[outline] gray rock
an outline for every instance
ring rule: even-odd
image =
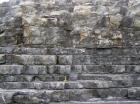
[[[71,66],[69,65],[51,65],[49,66],[48,67],[48,73],[51,74],[66,74],[64,75],[69,74],[71,73]]]
[[[72,55],[59,55],[58,58],[58,64],[62,65],[60,64],[64,65],[62,64],[71,65],[72,63]]]
[[[42,65],[40,64],[44,65],[51,64],[56,64],[56,56],[54,55],[15,55],[14,58],[14,63],[22,64],[27,65],[34,65],[32,64],[38,65]]]

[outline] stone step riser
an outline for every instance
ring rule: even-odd
[[[112,57],[111,56],[105,57],[96,57],[89,55],[62,55],[58,56],[54,55],[7,55],[1,54],[1,57],[0,58],[1,62],[0,63],[3,64],[7,61],[8,61],[10,57],[12,59],[8,62],[10,63],[11,60],[11,65],[12,64],[16,64],[27,65],[46,65],[50,64],[55,65],[55,64],[64,65],[72,65],[70,64],[77,65],[84,65],[82,64],[87,65],[139,65],[140,63],[138,55],[137,57],[118,57],[120,56]]]
[[[124,57],[118,56],[114,57],[110,56],[106,57],[108,56],[100,57],[95,57],[91,55],[57,55],[59,56],[53,55],[24,55],[26,54],[18,55],[10,55],[0,54],[1,57],[0,58],[1,61],[0,64],[4,64],[7,63],[12,64],[29,65],[57,65],[55,64],[64,65],[73,65],[71,64],[76,65],[139,65],[140,63],[139,58],[140,58],[139,56],[135,57]]]
[[[140,63],[139,59],[140,57],[138,56],[134,57],[130,57],[126,56],[128,57],[116,56],[115,57],[109,56],[99,57],[97,56],[95,57],[91,55],[57,55],[59,56],[53,55],[24,55],[26,54],[18,55],[8,55],[6,56],[3,54],[0,55],[4,57],[1,57],[1,60],[5,61],[10,59],[8,58],[12,58],[11,59],[9,62],[9,64],[13,64],[26,65],[57,65],[55,64],[64,65],[139,65]],[[6,58],[6,59],[4,58],[5,56]]]
[[[85,81],[65,82],[66,81],[60,82],[8,82],[0,83],[0,88],[5,89],[27,89],[25,88],[30,89],[39,89],[54,90],[58,90],[73,89],[93,89],[108,88],[126,88],[135,86],[138,87],[140,86],[133,85],[132,82],[128,81],[130,82],[112,81],[105,81],[95,80],[93,81]]]
[[[139,75],[134,76],[134,75],[110,75],[110,76],[102,74],[103,75],[95,75],[91,76],[85,75],[87,76],[83,75],[76,75],[78,74],[72,75],[64,75],[54,74],[50,74],[42,75],[36,74],[22,75],[24,74],[18,75],[14,75],[15,74],[11,75],[0,75],[0,79],[1,83],[3,81],[9,81],[7,80],[11,81],[9,80],[14,81],[30,81],[28,82],[33,81],[54,81],[52,80],[56,81],[58,80],[63,81],[66,76],[66,80],[69,81],[84,80],[98,80],[113,81],[120,81],[118,80],[122,81],[120,80],[124,81],[128,80],[129,81],[138,80],[139,82]]]
[[[0,71],[1,69],[0,74],[3,75],[7,75],[5,74],[11,75],[9,74],[14,75],[21,75],[19,74],[28,75],[38,75],[55,74],[63,75],[80,74],[122,74],[120,75],[125,74],[139,74],[140,72],[140,65],[104,65],[106,66],[102,65],[0,65]],[[4,55],[0,55],[1,61],[0,59],[0,63],[4,63],[6,61],[2,60],[6,57]]]
[[[40,45],[40,48],[22,47],[10,46],[12,47],[0,47],[0,53],[3,54],[5,53],[10,54],[20,54],[35,55],[84,55],[103,56],[109,55],[112,56],[136,56],[140,55],[140,49],[139,47],[133,48],[135,47],[127,48],[119,48],[121,49],[113,48],[109,49],[108,47],[107,49],[105,48],[101,49],[95,48],[88,49],[84,48],[50,48],[42,47],[42,49]]]
[[[51,75],[47,74],[49,75],[0,75],[0,82],[32,82],[37,81],[48,82],[53,81],[51,82],[58,81],[64,81],[66,76],[68,81],[69,80],[70,82],[70,79],[65,75],[57,75],[55,74]]]
[[[85,80],[81,81],[67,82],[64,81],[58,82],[6,82],[0,83],[0,88],[5,89],[27,89],[25,88],[30,89],[37,89],[41,90],[39,89],[54,90],[58,90],[73,89],[100,89],[115,88],[123,88],[136,87],[140,87],[140,85],[137,81],[137,83],[133,83],[130,81],[107,81],[101,80],[103,81],[98,80],[90,81],[83,81]]]

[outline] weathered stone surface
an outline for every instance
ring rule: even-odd
[[[89,47],[87,48],[96,47],[100,47],[119,46],[117,47],[123,46],[128,43],[126,43],[126,38],[129,40],[129,44],[132,45],[133,39],[129,38],[129,36],[124,36],[124,34],[128,34],[126,32],[121,29],[124,28],[132,28],[139,30],[139,10],[137,5],[135,4],[139,4],[138,0],[134,1],[130,1],[128,2],[126,1],[122,2],[114,0],[109,1],[111,2],[103,1],[97,1],[87,0],[83,1],[73,0],[66,0],[60,1],[56,0],[52,1],[50,0],[46,2],[45,0],[36,1],[36,0],[29,1],[27,0],[20,0],[22,1],[14,2],[10,2],[11,5],[17,5],[14,7],[8,7],[8,9],[7,10],[7,5],[3,6],[1,10],[1,16],[3,20],[5,15],[5,14],[10,15],[17,17],[22,16],[22,23],[24,26],[23,32],[24,30],[23,36],[25,36],[25,43],[28,44],[44,44],[48,46],[52,45],[57,46],[69,46],[74,47],[72,46],[81,47]],[[129,32],[134,35],[131,37],[136,39],[135,33],[137,32],[133,31]],[[48,31],[45,34],[44,38],[39,37],[39,33],[42,37],[43,33],[44,35],[43,31]],[[134,40],[134,45],[138,45],[139,44],[138,40]],[[14,24],[19,23],[20,23],[17,19]],[[37,37],[34,37],[35,34],[38,34]],[[42,29],[46,27],[47,27],[47,30]],[[8,11],[8,10],[12,12],[8,12]],[[125,30],[129,31],[128,29]]]
[[[128,98],[132,99],[136,99],[139,100],[140,99],[139,94],[140,94],[139,89],[140,88],[132,88],[128,90]]]
[[[51,74],[41,75],[28,75],[30,74],[24,75],[25,74],[19,75],[15,75],[11,74],[13,75],[1,75],[0,78],[0,82],[35,82],[40,81],[44,82],[55,81],[64,81],[65,80],[65,76],[67,75],[61,75],[55,74],[49,75]],[[69,78],[68,80],[70,80]]]
[[[4,54],[0,54],[0,64],[5,64],[6,60],[5,59],[5,55]]]
[[[39,74],[37,75],[47,74],[47,70],[46,66],[40,65],[41,66],[35,65],[33,66],[28,66],[25,68],[25,72],[22,73],[25,74],[34,74],[32,75]]]
[[[38,65],[42,65],[40,64],[45,65],[52,64],[56,64],[56,56],[54,55],[15,55],[14,58],[14,63],[28,65],[34,65],[32,64]]]
[[[96,104],[139,104],[140,80],[140,46],[140,4],[139,0],[10,0],[9,2],[0,4],[0,78],[0,104]]]
[[[72,68],[72,72],[77,73],[81,73],[79,74],[83,73],[92,74],[96,74],[101,73],[99,74],[104,73],[110,73],[119,74],[128,72],[128,73],[131,71],[126,71],[125,65],[103,65],[105,66],[99,65],[73,65]]]
[[[62,55],[60,56],[59,54],[58,59],[58,64],[61,64],[59,65],[64,64],[71,65],[72,63],[72,55]]]
[[[138,57],[132,56],[133,57],[121,56],[113,56],[115,57],[109,56],[104,56],[98,57],[90,55],[74,55],[73,58],[73,63],[79,64],[82,63],[80,64],[91,65],[138,65],[140,64],[139,61],[139,57],[137,56]]]
[[[91,101],[87,102],[73,102],[67,104],[139,104],[140,102],[138,101],[120,101],[117,100],[113,101],[102,101],[90,102]],[[53,104],[53,103],[52,102],[52,104]],[[54,102],[54,104],[55,104],[55,103]]]
[[[50,27],[46,29],[45,27],[36,27],[32,26],[34,27],[25,28],[24,32],[25,36],[24,34],[25,38],[25,44],[35,44],[39,45],[37,44],[41,45],[41,44],[50,46],[51,45],[53,46],[58,45],[56,46],[61,45],[59,46],[63,45],[67,45],[70,40],[68,40],[66,39],[70,36],[66,36],[69,35],[65,33],[67,32],[65,31],[59,27]]]
[[[48,67],[48,73],[51,74],[70,74],[71,72],[71,66],[69,65],[57,65],[53,66],[55,65],[51,65],[49,66]]]
[[[32,48],[26,47],[28,48],[22,47],[13,47],[13,49],[11,53],[23,54],[30,55],[46,55],[47,53],[47,48]],[[6,49],[4,50],[8,51],[9,47]]]
[[[23,69],[23,66],[17,65],[0,65],[0,74],[21,74]]]

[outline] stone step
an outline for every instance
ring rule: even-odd
[[[140,78],[139,74],[83,74],[79,75],[77,79],[80,80],[96,80],[109,81],[116,82],[123,85],[129,84],[130,86],[132,84],[133,87],[138,87],[140,85],[139,80],[140,82]]]
[[[132,74],[128,75],[124,74],[121,75],[117,74],[100,74],[102,75],[96,74],[91,74],[93,75],[85,74],[71,74],[69,75],[65,74],[67,75],[63,74],[62,75],[60,74],[61,75],[57,74],[46,74],[42,75],[38,74],[31,74],[27,75],[21,74],[17,75],[15,74],[11,75],[13,74],[9,75],[9,74],[2,75],[1,73],[0,78],[0,82],[27,82],[25,81],[29,82],[40,81],[44,82],[51,81],[64,81],[66,79],[68,81],[86,80],[95,80],[110,81],[139,81],[139,74]]]
[[[140,88],[119,89],[115,88],[117,89],[112,88],[114,89],[97,89],[99,90],[91,89],[82,89],[64,90],[38,90],[32,89],[34,90],[24,89],[18,89],[20,90],[15,89],[10,90],[0,89],[0,104],[35,104],[39,104],[43,103],[48,104],[48,102],[57,102],[55,103],[49,103],[52,104],[63,104],[63,102],[73,101],[69,104],[80,104],[85,103],[85,104],[90,102],[92,104],[93,102],[93,104],[97,102],[97,104],[100,102],[104,104],[115,104],[115,103],[118,104],[115,101],[115,97],[117,101],[118,101],[118,97],[125,100],[119,100],[120,101],[123,103],[121,104],[129,104],[129,103],[130,102],[135,102],[130,104],[134,104],[135,104],[136,100],[140,100]],[[111,95],[113,99],[114,100],[109,100],[110,98]],[[108,102],[107,103],[103,102],[104,101]],[[131,100],[135,100],[134,101],[130,101]],[[110,103],[111,102],[112,102],[114,103]],[[65,103],[68,104],[70,103]]]
[[[109,65],[107,66],[116,65],[134,65],[132,66],[136,65],[136,66],[140,64],[139,58],[140,58],[139,56],[132,57],[124,56],[101,56],[103,57],[88,55],[28,55],[24,54],[18,55],[12,55],[14,54],[10,55],[0,54],[1,55],[0,60],[1,60],[1,64],[7,62],[5,63],[11,64],[28,65],[57,65],[55,64],[64,65],[102,65],[100,66]]]
[[[126,83],[130,83],[130,82],[135,85],[139,85],[139,78],[140,78],[139,74],[132,74],[128,75],[126,74],[100,74],[102,75],[98,74],[72,74],[68,75],[62,74],[63,75],[55,74],[46,74],[42,75],[38,74],[21,75],[23,74],[16,75],[12,74],[14,75],[5,74],[7,75],[0,75],[0,82],[34,82],[39,81],[43,82],[58,81],[65,81],[63,80],[71,81],[86,80],[92,81],[93,80],[108,81],[112,81],[112,82],[125,84]]]
[[[138,56],[133,57],[123,56],[101,56],[103,57],[88,55],[60,55],[56,57],[56,55],[29,55],[24,54],[20,55],[11,55],[12,58],[11,61],[12,64],[29,65],[51,65],[49,64],[53,65],[57,64],[62,65],[73,65],[71,64],[76,65],[139,65],[140,63],[139,59],[140,57]]]
[[[97,80],[78,80],[76,81],[65,81],[49,82],[42,82],[38,81],[34,82],[1,82],[0,84],[0,88],[7,89],[27,89],[25,88],[30,89],[41,89],[54,90],[58,90],[73,89],[93,89],[108,88],[126,88],[134,86],[132,82],[130,81],[126,82],[128,81],[113,81]],[[138,87],[140,86],[135,86]]]
[[[72,65],[70,64],[77,65],[138,65],[140,64],[139,59],[140,57],[138,56],[132,57],[128,56],[130,57],[124,56],[101,56],[103,57],[88,55],[58,55],[56,58],[56,55],[30,55],[22,54],[20,55],[9,55],[9,57],[11,56],[12,59],[10,60],[12,64],[31,65],[46,65],[51,64],[55,65],[53,64],[66,65]],[[58,60],[58,63],[55,62]]]
[[[132,57],[128,56],[107,56],[109,55],[100,57],[99,56],[85,55],[73,55],[72,60],[73,64],[76,65],[74,64],[79,65],[138,65],[140,64],[139,57],[139,56]]]
[[[109,66],[93,65],[71,65],[73,66],[69,65],[27,65],[29,66],[25,65],[0,65],[0,74],[6,75],[7,74],[17,75],[21,74],[34,75],[38,74],[43,75],[48,73],[49,74],[72,74],[70,73],[79,74],[83,74],[81,73],[90,74],[106,74],[104,73],[108,74],[110,73],[115,74],[132,73],[140,73],[140,67],[139,65],[135,66],[127,66],[127,70],[125,65],[115,65]],[[3,55],[2,57],[4,57]]]
[[[140,82],[140,78],[139,74],[82,74],[80,75],[79,75],[77,79],[82,80],[98,80],[107,81],[105,80],[109,81],[116,82],[123,85],[128,84],[132,85],[130,84],[132,84],[133,87],[136,87],[140,85],[139,80]]]
[[[18,89],[12,90],[8,90],[0,89],[0,104],[31,104],[31,103],[35,104],[39,104],[43,99],[39,98],[39,96],[42,96],[44,94],[45,97],[49,97],[50,98],[45,98],[47,99],[43,101],[48,103],[48,99],[50,102],[51,96],[50,96],[53,92],[54,91],[44,90],[39,90],[41,91],[36,90],[22,89],[16,90]]]
[[[140,66],[138,65],[73,65],[72,68],[72,72],[80,74],[82,73],[85,74],[106,74],[104,73],[109,74],[109,73],[113,74],[125,74],[129,73],[130,74],[134,73],[135,74],[139,74],[140,70]]]
[[[55,74],[63,75],[82,74],[122,74],[120,75],[124,74],[126,75],[127,74],[139,74],[140,72],[140,65],[104,65],[106,66],[102,65],[18,65],[14,64],[12,65],[6,64],[8,65],[0,65],[0,74],[3,75],[21,75],[19,74],[28,75],[36,75],[40,74],[38,75]],[[2,63],[6,60],[3,60],[5,56],[1,55],[3,56],[0,56],[0,58],[3,58],[0,61]]]
[[[140,101],[136,101],[138,100],[134,101],[105,101],[91,102],[83,102],[79,101],[81,102],[78,101],[74,102],[76,101],[67,102],[63,102],[59,103],[61,102],[57,103],[53,102],[54,103],[48,103],[51,104],[140,104]],[[17,103],[11,103],[14,104],[19,104]],[[39,104],[41,103],[36,103]],[[35,102],[34,104],[36,104]],[[47,104],[46,102],[45,104]]]
[[[92,65],[87,65],[89,66],[83,65],[74,66],[68,65],[31,65],[27,66],[21,65],[0,65],[0,81],[37,81],[35,80],[42,81],[63,81],[66,76],[68,81],[75,80],[98,80],[119,81],[131,81],[138,82],[139,80],[139,73],[140,69],[139,65],[137,66],[130,65],[129,67],[127,66],[118,65],[114,66],[108,66],[108,67]],[[104,74],[102,70],[105,70],[105,69],[109,68],[111,68],[107,70],[114,70],[114,72],[110,74]],[[125,72],[125,70],[130,70],[129,71],[130,73],[118,73],[121,72]],[[92,68],[94,71],[95,69],[95,74],[92,73]],[[102,69],[99,68],[105,67]],[[97,73],[101,73],[101,74],[97,74]],[[100,70],[102,71],[99,72],[99,70]],[[98,71],[96,72],[96,69]],[[118,70],[118,72],[115,71]],[[133,74],[130,74],[131,72]],[[84,66],[84,70],[83,68]],[[125,68],[127,67],[127,69]],[[119,70],[120,68],[120,72]],[[103,71],[105,72],[107,71]],[[87,74],[88,73],[90,74]]]
[[[81,80],[101,80],[116,81],[132,81],[136,79],[137,78],[139,78],[139,74],[79,74],[78,79]]]
[[[60,90],[36,90],[22,89],[16,90],[18,89],[12,90],[7,90],[1,89],[0,92],[0,103],[2,104],[6,104],[4,103],[9,104],[38,104],[43,103],[48,104],[48,102],[56,102],[67,101],[71,100],[75,101],[88,100],[88,99],[93,97],[92,94],[93,93],[92,90],[62,90],[64,91]]]
[[[68,80],[70,80],[68,76],[65,75],[51,74],[50,75],[48,74],[44,75],[0,75],[0,82],[32,82],[39,81],[48,82],[53,81],[51,82],[58,81],[64,81],[65,80],[65,76]]]
[[[67,104],[140,104],[140,101],[97,101],[93,102],[71,102]],[[61,104],[63,104],[62,102]],[[52,102],[52,104],[53,104],[53,103]],[[55,103],[54,102],[54,104],[55,104]]]
[[[35,47],[36,46],[28,47],[30,46],[25,47],[21,46],[19,47],[12,45],[14,46],[10,46],[0,47],[0,54],[19,54],[36,55],[87,55],[100,56],[104,56],[108,55],[113,56],[136,56],[140,55],[140,47],[136,47],[126,48],[128,47],[122,48],[110,48],[112,49],[106,48],[71,48],[73,47],[69,48],[47,48],[42,46],[41,48],[41,46]]]
[[[135,101],[131,100],[133,101],[129,100],[131,101],[101,101],[87,102],[83,102],[79,101],[81,102],[77,101],[66,102],[56,103],[54,102],[49,104],[140,104],[140,101],[135,100],[137,101]]]
[[[41,74],[39,75],[54,74],[64,75],[77,74],[139,74],[140,72],[140,65],[131,65],[127,66],[123,65],[111,65],[113,66],[107,65],[106,66],[100,65],[71,65],[73,66],[69,65],[16,65],[12,64],[14,65],[0,65],[0,74],[3,75],[21,75],[19,74],[28,75],[36,75]],[[3,55],[2,57],[4,57]]]

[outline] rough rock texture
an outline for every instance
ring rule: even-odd
[[[10,0],[9,2],[0,4],[0,104],[140,104],[140,0]]]

